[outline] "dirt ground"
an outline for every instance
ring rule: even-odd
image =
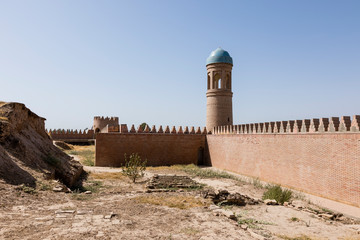
[[[319,217],[306,210],[309,205],[305,199],[293,201],[302,207],[278,206],[270,206],[263,203],[256,205],[219,207],[215,205],[208,199],[201,198],[200,190],[148,193],[146,187],[146,181],[156,174],[167,174],[188,175],[178,169],[169,167],[148,168],[146,175],[135,184],[120,174],[121,169],[111,168],[85,167],[90,174],[84,185],[86,189],[92,191],[92,194],[76,193],[52,192],[52,186],[57,183],[50,181],[39,183],[36,190],[17,187],[0,183],[0,239],[7,239],[350,239],[360,239],[360,226],[358,221],[347,222],[327,220]],[[231,192],[237,192],[260,199],[264,190],[250,183],[236,181],[232,179],[216,178],[203,178],[193,177],[194,180],[216,190],[225,189]],[[231,219],[227,216],[229,212],[235,214],[236,219]]]

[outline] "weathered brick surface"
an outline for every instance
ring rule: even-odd
[[[128,156],[132,153],[139,153],[142,159],[147,159],[148,165],[155,166],[181,164],[197,164],[200,155],[199,150],[200,148],[205,149],[205,135],[201,134],[167,134],[135,133],[127,133],[123,134],[119,133],[99,133],[96,137],[96,155],[95,166],[112,166],[117,167],[124,164],[124,153]]]
[[[360,134],[356,133],[317,133],[315,134],[308,133],[304,134],[265,134],[207,135],[207,141],[210,161],[213,166],[242,174],[259,178],[266,181],[276,183],[304,191],[313,194],[325,197],[360,207]]]

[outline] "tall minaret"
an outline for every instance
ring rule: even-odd
[[[213,132],[213,128],[217,126],[231,125],[233,124],[232,103],[232,96],[233,94],[231,90],[232,86],[232,70],[233,62],[228,52],[220,48],[215,49],[207,59],[206,63],[207,71],[207,91],[206,95],[207,99],[207,108],[206,125],[207,131]]]

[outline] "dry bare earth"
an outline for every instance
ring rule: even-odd
[[[0,238],[5,239],[266,239],[359,239],[360,226],[321,219],[308,212],[282,206],[268,206],[263,204],[241,207],[225,207],[221,208],[236,213],[243,227],[248,226],[247,230],[242,229],[238,223],[222,214],[217,206],[211,205],[210,201],[201,197],[197,191],[146,193],[145,181],[155,174],[172,174],[185,175],[177,168],[166,167],[150,168],[140,183],[133,184],[119,173],[120,169],[87,167],[92,172],[84,186],[95,191],[91,194],[63,193],[55,193],[49,190],[43,191],[37,190],[37,193],[26,193],[22,190],[17,190],[12,186],[4,183],[0,184]],[[236,191],[257,198],[261,197],[263,190],[255,188],[254,185],[229,179],[221,179],[195,178],[195,180],[213,187],[215,189],[226,189],[232,192]],[[42,185],[44,189],[53,182],[44,182]],[[296,203],[306,205],[305,201]],[[96,190],[99,184],[103,185]]]

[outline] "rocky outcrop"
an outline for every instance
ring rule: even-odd
[[[45,130],[44,118],[40,117],[28,109],[24,104],[11,102],[10,103],[0,102],[0,179],[10,184],[25,184],[31,186],[36,186],[36,180],[47,178],[49,179],[54,178],[58,179],[70,187],[77,181],[83,170],[82,165],[53,145],[52,141],[47,134]]]

